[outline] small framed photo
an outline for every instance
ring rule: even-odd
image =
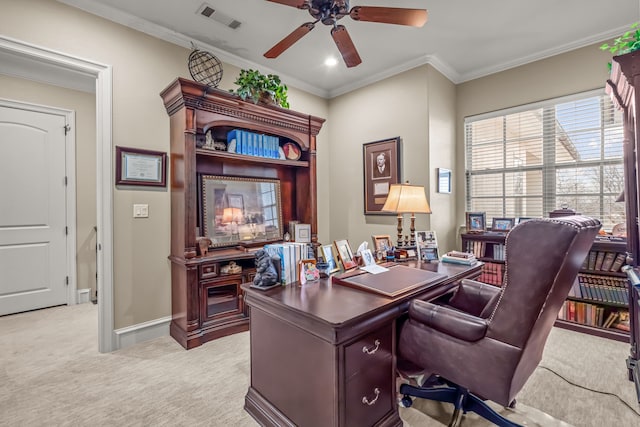
[[[116,185],[154,186],[161,187],[166,187],[166,160],[167,154],[163,152],[116,146]]]
[[[306,243],[311,243],[311,224],[304,224],[298,223],[294,225],[294,230],[295,242]]]
[[[491,231],[495,231],[506,232],[512,229],[515,224],[515,218],[493,218]]]
[[[350,270],[356,268],[357,264],[354,259],[353,253],[347,240],[338,240],[333,242],[339,259],[343,266],[344,270]]]
[[[486,231],[486,212],[466,212],[466,227],[467,233],[478,233]]]
[[[392,241],[390,235],[372,235],[372,239],[374,247],[375,252],[383,251],[387,250],[393,247]]]
[[[415,231],[415,237],[416,245],[419,247],[438,247],[437,239],[435,231]]]
[[[334,273],[339,270],[333,251],[333,245],[325,245],[321,247],[321,255],[325,262],[329,264],[329,274]]]
[[[426,262],[434,261],[439,259],[438,252],[438,248],[436,247],[421,247],[420,250],[420,260],[423,261],[428,261]]]
[[[304,284],[307,282],[315,281],[319,279],[320,275],[319,271],[316,265],[316,259],[304,259],[299,262],[300,278],[300,283]]]
[[[376,262],[372,252],[369,248],[365,250],[361,251],[360,254],[362,258],[364,266],[367,266],[374,265]]]
[[[535,218],[531,217],[517,217],[516,220],[515,225],[528,221]]]

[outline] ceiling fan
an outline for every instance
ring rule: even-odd
[[[317,22],[332,26],[331,34],[348,68],[358,66],[362,61],[345,27],[336,23],[348,14],[353,20],[421,27],[427,22],[427,11],[423,9],[416,9],[366,6],[356,6],[349,10],[349,0],[266,0],[268,1],[307,10],[316,21],[305,23],[293,31],[263,55],[267,58],[276,58],[314,28]]]

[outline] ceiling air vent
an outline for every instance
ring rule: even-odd
[[[241,22],[215,9],[209,5],[205,3],[198,9],[197,13],[203,16],[213,20],[226,26],[232,29],[237,29],[241,24]]]

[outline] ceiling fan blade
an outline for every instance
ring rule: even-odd
[[[306,2],[305,0],[266,0],[268,1],[281,4],[298,8],[303,8]]]
[[[300,39],[312,30],[316,26],[312,23],[308,22],[303,24],[288,35],[275,45],[268,51],[263,55],[267,58],[276,58]]]
[[[350,14],[351,18],[355,20],[372,22],[385,23],[418,27],[422,27],[427,22],[427,11],[423,9],[412,9],[400,8],[382,7],[360,6],[356,6],[351,9]]]
[[[343,58],[346,65],[350,68],[359,65],[362,61],[346,29],[343,25],[337,25],[331,30],[331,34]]]

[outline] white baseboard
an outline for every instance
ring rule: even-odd
[[[169,335],[169,328],[171,320],[171,316],[165,317],[119,329],[113,330],[116,338],[116,349],[120,349],[128,347],[147,340]]]

